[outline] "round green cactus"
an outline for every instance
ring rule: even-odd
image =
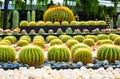
[[[15,36],[7,36],[3,38],[5,40],[9,40],[11,43],[12,44],[16,43],[17,40]]]
[[[67,47],[71,49],[72,46],[78,44],[79,42],[77,40],[73,39],[69,39],[66,43],[67,46],[69,46]]]
[[[62,21],[66,21],[70,22],[75,20],[74,14],[73,13],[68,7],[62,6],[53,6],[51,7],[47,10],[46,11],[44,14],[43,18],[45,22],[48,21],[52,21],[53,22],[57,21],[61,23]]]
[[[80,29],[75,29],[74,32],[74,34],[81,34],[81,33]]]
[[[73,34],[73,31],[70,27],[66,29],[65,33],[68,34]]]
[[[31,42],[31,37],[26,35],[23,36],[22,37],[21,35],[20,40],[25,40],[29,42],[30,44]]]
[[[44,28],[43,30],[42,28],[40,29],[39,30],[38,34],[41,35],[45,34]]]
[[[33,22],[29,22],[29,26],[36,26],[36,22],[32,21]]]
[[[73,38],[72,37],[68,35],[60,35],[59,37],[62,41],[64,43],[68,42],[66,41]]]
[[[31,30],[29,34],[30,35],[36,35],[36,34],[35,30]]]
[[[33,39],[33,41],[37,39],[40,39],[44,41],[44,37],[39,35],[40,36],[35,36]]]
[[[73,40],[74,39],[80,42],[84,42],[82,41],[86,38],[84,36],[80,35],[75,35],[77,36],[73,36]]]
[[[116,45],[120,45],[120,37],[116,37],[118,38],[115,38],[114,43]]]
[[[21,33],[23,35],[27,35],[27,34],[26,30],[22,30]]]
[[[48,32],[48,34],[52,34],[50,35],[54,34],[54,31],[51,29],[49,29]]]
[[[119,47],[116,46],[111,44],[106,44],[102,45],[102,46],[98,48],[97,53],[97,59],[101,61],[106,60],[107,60],[111,63],[115,62],[115,60],[120,60],[120,51]]]
[[[63,44],[61,40],[59,39],[54,39],[50,42],[50,46],[57,45],[62,45]]]
[[[4,40],[0,41],[1,42],[5,42],[9,44],[10,46],[11,44],[12,43],[8,40]]]
[[[66,46],[60,45],[53,45],[55,46],[51,46],[48,50],[48,54],[47,57],[48,55],[48,60],[53,61],[58,61],[56,62],[60,61],[59,62],[63,61],[68,62],[69,61],[71,56],[70,51]]]
[[[45,24],[47,26],[53,26],[53,23],[50,21],[46,21]]]
[[[70,24],[72,26],[77,26],[79,24],[75,21],[71,21]]]
[[[60,22],[57,22],[57,21],[52,24],[55,26],[60,26]]]
[[[63,32],[61,28],[58,28],[57,33],[57,34],[61,34],[59,35],[63,34]]]
[[[17,46],[23,47],[24,46],[29,45],[29,42],[26,40],[20,40],[17,42]]]
[[[45,22],[43,21],[38,21],[36,24],[36,26],[45,26]]]
[[[46,37],[46,41],[49,43],[50,42],[54,39],[58,39],[58,37],[56,36],[50,35]]]
[[[110,39],[110,37],[108,35],[104,34],[100,34],[98,35],[97,36],[98,40]]]
[[[3,41],[4,42],[0,41],[0,45],[10,45],[8,43]]]
[[[72,57],[73,57],[76,50],[83,48],[89,49],[91,48],[87,45],[82,43],[81,44],[77,44],[73,46],[72,45],[71,52]]]
[[[95,21],[87,21],[87,25],[97,25],[97,22]]]
[[[103,20],[99,21],[97,21],[97,25],[106,25],[106,22]]]
[[[86,38],[88,39],[84,39],[83,42],[85,44],[89,45],[90,46],[94,46],[95,44],[94,40],[90,38]]]
[[[20,51],[19,56],[19,62],[24,64],[28,64],[30,66],[38,66],[44,63],[45,59],[44,57],[44,53],[42,49],[40,47],[34,46],[27,46],[23,47]]]
[[[15,59],[15,51],[13,47],[5,45],[0,45],[0,62],[5,62],[12,61],[12,63]]]
[[[26,26],[30,26],[29,25],[28,21],[21,21],[20,23],[20,27]]]
[[[81,21],[77,24],[80,26],[86,26],[87,24],[87,22],[85,21]]]
[[[97,40],[97,36],[93,35],[86,35],[85,38],[90,38],[94,40],[96,43],[98,39]]]
[[[74,62],[79,62],[80,61],[85,65],[88,63],[92,63],[93,61],[92,51],[88,49],[84,48],[80,48],[82,49],[78,49],[74,54],[73,58]]]
[[[61,24],[63,26],[69,26],[69,23],[66,21],[62,21]]]
[[[118,35],[113,33],[111,33],[109,34],[110,40],[114,40],[117,36],[118,38]]]
[[[107,39],[106,40],[102,40],[101,42],[102,46],[104,44],[113,44],[113,42],[111,40]]]

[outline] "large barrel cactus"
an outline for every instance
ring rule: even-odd
[[[38,66],[44,63],[45,57],[44,59],[44,54],[43,50],[39,47],[35,46],[27,46],[23,47],[20,51],[19,56],[19,62],[24,64],[28,64],[30,66]]]
[[[69,61],[71,56],[70,51],[66,46],[60,45],[53,45],[55,46],[51,46],[48,51],[48,60],[52,61],[50,60],[57,61],[65,61],[65,62]]]
[[[47,10],[46,11],[44,14],[44,18],[43,18],[45,22],[48,21],[56,22],[55,21],[62,23],[60,22],[65,21],[66,21],[70,22],[75,20],[74,14],[73,13],[68,7],[62,6],[53,6],[55,7],[51,7]]]
[[[116,59],[117,60],[120,60],[120,51],[119,47],[116,46],[111,44],[105,44],[103,45],[98,49],[97,54],[97,59],[101,61],[106,60],[107,60],[111,63],[114,63]]]
[[[12,46],[0,45],[0,62],[5,62],[12,61],[12,63],[15,59],[15,52],[14,48],[10,47]]]

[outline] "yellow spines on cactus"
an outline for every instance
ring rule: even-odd
[[[57,6],[50,8],[47,10],[46,11],[44,14],[43,18],[45,22],[48,21],[52,21],[53,22],[57,21],[61,23],[62,21],[66,21],[70,22],[75,20],[74,14],[73,13],[68,7],[62,6]]]

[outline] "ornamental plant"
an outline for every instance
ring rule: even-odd
[[[98,40],[110,39],[110,37],[108,35],[104,34],[100,34],[98,35],[97,36]]]
[[[63,26],[69,26],[69,22],[65,21],[62,21],[61,24]]]
[[[95,35],[86,35],[85,38],[90,38],[93,39],[96,43],[98,39],[97,38]]]
[[[57,30],[57,34],[61,34],[59,35],[64,34],[61,28],[58,28]]]
[[[23,35],[27,35],[27,34],[26,30],[22,30],[21,33]]]
[[[98,48],[97,53],[97,59],[101,61],[107,60],[111,63],[114,63],[116,59],[117,60],[120,60],[120,51],[119,47],[115,46],[117,45],[107,44],[106,44],[102,45],[102,46]]]
[[[40,29],[39,30],[38,34],[41,35],[45,34],[44,28],[43,30],[42,28]]]
[[[13,47],[5,45],[0,45],[0,62],[5,62],[12,61],[12,63],[15,59],[15,51]]]
[[[70,27],[66,29],[65,33],[68,34],[73,34],[73,31]]]
[[[57,45],[62,45],[64,43],[59,39],[54,39],[50,42],[50,46]]]
[[[83,40],[83,43],[88,45],[89,46],[94,46],[95,44],[94,40],[90,38],[87,38]]]
[[[73,58],[74,62],[79,62],[79,61],[83,63],[85,65],[88,63],[92,63],[93,61],[92,51],[88,49],[82,48],[80,49],[78,49],[74,54]]]
[[[36,26],[36,22],[35,21],[31,21],[30,23],[29,21],[29,26]]]
[[[70,24],[72,26],[77,26],[79,24],[75,21],[71,21]]]
[[[80,35],[75,35],[77,36],[73,36],[73,40],[74,39],[80,42],[84,42],[82,41],[86,38],[84,36]]]
[[[47,26],[53,26],[53,23],[50,21],[46,21],[45,24]]]
[[[53,45],[55,46],[51,46],[48,50],[48,53],[47,57],[48,55],[48,60],[52,61],[61,62],[63,61],[68,62],[69,61],[71,56],[70,51],[66,46],[58,45]]]
[[[22,35],[24,36],[21,36],[19,40],[25,40],[29,42],[30,44],[31,42],[31,37],[26,35]]]
[[[66,43],[67,46],[69,46],[67,47],[71,49],[72,46],[80,43],[76,40],[74,39],[69,39]]]
[[[29,35],[36,35],[36,34],[35,30],[30,30]]]
[[[60,22],[55,21],[53,24],[55,26],[60,26]]]
[[[19,62],[23,64],[28,64],[30,66],[39,66],[44,63],[45,59],[44,57],[44,53],[42,49],[40,47],[34,46],[27,46],[23,47],[20,51],[19,56]]]
[[[54,39],[58,39],[58,37],[56,36],[50,35],[46,37],[46,41],[49,43],[50,42]]]
[[[60,35],[59,38],[63,41],[61,42],[65,43],[70,39],[72,39],[72,37],[68,35]]]
[[[29,42],[26,40],[20,40],[17,42],[17,46],[23,47],[24,46],[29,45]]]
[[[74,34],[79,34],[77,35],[81,34],[81,33],[80,29],[75,29],[74,32]]]
[[[43,21],[38,21],[36,24],[36,26],[45,26],[45,22]]]
[[[116,45],[120,45],[120,37],[116,37],[114,41],[115,46]]]
[[[15,36],[7,36],[3,38],[5,40],[9,40],[11,43],[12,44],[16,43],[17,40]]]
[[[20,22],[20,27],[29,26],[29,25],[28,21],[24,20]]]

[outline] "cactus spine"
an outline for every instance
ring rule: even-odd
[[[14,10],[13,13],[13,28],[18,28],[19,24],[19,12],[16,10]]]
[[[31,21],[34,21],[35,23],[36,17],[36,12],[34,11],[32,11],[32,14]]]
[[[29,10],[27,13],[27,21],[30,22],[31,21],[30,18],[31,18],[30,15],[31,17],[30,12]]]

